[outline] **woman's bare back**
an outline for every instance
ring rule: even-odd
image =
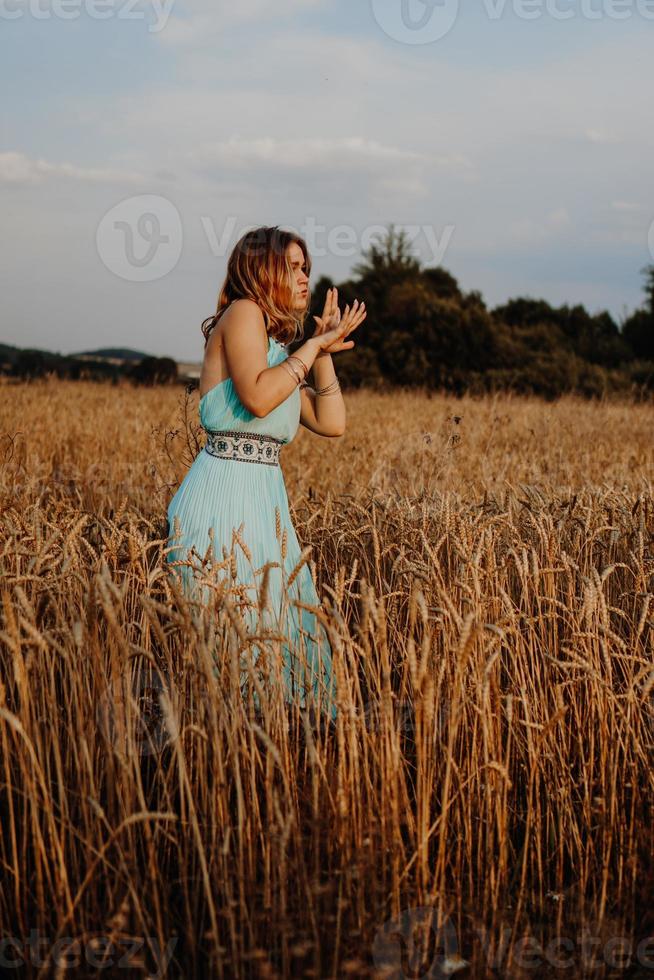
[[[222,315],[211,332],[205,350],[199,385],[199,392],[201,398],[213,388],[230,377],[225,355],[222,334],[226,318],[233,312],[232,307],[238,300],[232,302]],[[265,334],[265,327],[262,314],[262,328]],[[253,302],[248,299],[241,302]]]

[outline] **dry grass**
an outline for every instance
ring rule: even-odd
[[[305,726],[298,711],[286,713],[278,690],[264,687],[262,716],[240,694],[237,658],[249,648],[229,593],[217,582],[213,608],[198,610],[173,591],[162,569],[166,506],[197,446],[196,395],[186,404],[180,393],[55,382],[12,388],[0,407],[2,595],[0,666],[0,935],[29,959],[25,946],[31,931],[45,939],[33,976],[147,976],[170,948],[166,977],[422,977],[435,947],[411,946],[411,928],[431,909],[451,947],[438,975],[461,968],[460,976],[622,976],[619,938],[630,940],[643,977],[652,972],[636,944],[654,932],[651,913],[653,832],[654,542],[654,406],[563,401],[551,404],[515,398],[474,399],[357,393],[348,396],[348,435],[323,441],[303,429],[282,458],[300,542],[310,545],[339,683],[339,722],[332,734]],[[58,966],[55,939],[77,940],[78,968]],[[533,943],[567,940],[537,957]],[[157,691],[164,720],[146,715]],[[99,935],[116,944],[103,953]]]

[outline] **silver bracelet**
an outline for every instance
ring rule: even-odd
[[[315,390],[316,395],[327,395],[334,394],[341,390],[341,386],[337,378],[332,383],[322,388]]]
[[[294,369],[291,364],[290,366],[287,359],[280,362],[282,366],[286,368],[287,371],[296,383],[297,386],[301,383],[302,379]]]
[[[309,370],[307,366],[304,362],[298,355],[294,354],[289,356],[287,359],[291,361],[294,360],[299,362],[304,370],[304,377],[308,376],[307,375]]]
[[[288,361],[289,367],[293,370],[295,374],[298,379],[298,383],[304,380],[305,376],[302,371],[298,368],[296,364],[290,361],[290,358]]]

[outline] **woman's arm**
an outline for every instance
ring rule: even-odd
[[[356,299],[351,309],[347,304],[342,319],[338,305],[338,289],[334,287],[328,291],[322,317],[314,316],[317,328],[313,339],[318,339],[320,351],[316,356],[313,368],[316,389],[305,387],[301,396],[301,413],[300,420],[307,428],[320,435],[338,437],[344,435],[346,423],[346,410],[330,353],[353,348],[355,343],[346,339],[367,317],[365,305]]]
[[[281,364],[271,367],[267,366],[267,348],[268,340],[262,311],[254,301],[243,299],[234,301],[222,317],[221,326],[223,345],[228,371],[238,398],[247,410],[257,417],[263,418],[289,397],[297,385],[289,370]],[[310,370],[320,350],[320,343],[314,337],[305,342],[295,353]]]
[[[317,434],[330,437],[338,437],[344,435],[346,423],[346,416],[345,405],[341,392],[337,389],[333,394],[318,395],[314,389],[307,386],[301,390],[301,411],[300,420],[303,425]],[[324,388],[336,380],[336,376],[331,355],[324,352],[316,357],[313,370],[315,383],[317,388]]]

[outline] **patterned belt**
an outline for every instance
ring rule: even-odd
[[[206,451],[213,456],[274,466],[279,466],[279,451],[284,442],[279,439],[257,433],[247,433],[235,431],[215,431],[205,430],[207,434]]]

